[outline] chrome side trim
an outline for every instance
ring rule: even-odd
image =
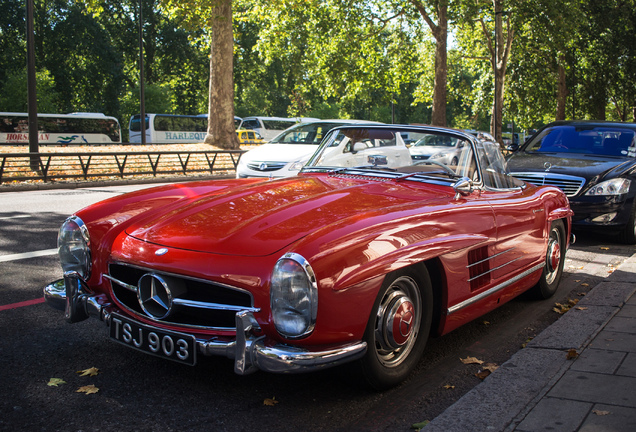
[[[505,250],[494,255],[488,257],[480,261],[467,265],[466,268],[470,268],[474,266],[478,265],[495,258],[499,256],[512,251],[512,250],[516,249],[516,247],[512,247],[512,248]]]
[[[452,306],[447,309],[447,315],[450,315],[497,292],[507,287],[533,273],[541,269],[545,266],[545,262],[541,262],[543,263],[537,265],[514,277],[490,289],[480,293],[462,302]]]
[[[521,256],[510,261],[495,268],[493,268],[487,271],[468,280],[468,282],[470,282],[490,273],[500,269],[504,267],[513,263],[522,258]]]

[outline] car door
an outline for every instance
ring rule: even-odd
[[[533,188],[524,187],[523,183],[508,175],[500,152],[494,143],[481,143],[476,147],[481,169],[481,179],[483,187],[483,197],[489,201],[493,209],[495,216],[497,228],[497,238],[496,249],[492,251],[493,257],[492,281],[496,283],[528,270],[535,266],[543,254],[546,223],[546,212],[540,190]]]

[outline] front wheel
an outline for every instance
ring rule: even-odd
[[[364,378],[371,386],[379,390],[390,388],[402,382],[414,368],[422,355],[430,332],[433,310],[433,297],[430,277],[423,266],[421,270],[417,272],[411,269],[400,271],[387,275],[376,301],[363,338],[368,343],[367,354],[359,361]]]
[[[548,240],[546,253],[545,264],[541,278],[537,284],[533,287],[532,291],[535,296],[540,299],[548,299],[554,295],[558,287],[563,271],[565,259],[566,246],[565,237],[565,228],[562,220],[557,220],[552,223]]]

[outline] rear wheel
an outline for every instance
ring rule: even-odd
[[[623,229],[619,234],[619,239],[622,243],[627,244],[636,244],[636,197],[632,206],[632,207],[630,216],[626,225]]]
[[[563,271],[566,247],[565,238],[565,228],[561,220],[557,220],[552,223],[548,240],[545,263],[540,281],[532,289],[533,293],[537,298],[544,299],[552,297],[555,293],[558,287]]]
[[[433,308],[433,297],[430,279],[426,271],[424,267],[420,273],[410,269],[404,270],[388,275],[376,300],[373,311],[368,323],[364,339],[368,345],[367,352],[360,362],[361,369],[365,379],[373,387],[380,390],[392,387],[403,381],[414,368],[422,355],[430,332]]]

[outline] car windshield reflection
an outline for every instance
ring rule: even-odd
[[[477,185],[498,189],[521,187],[523,184],[509,175],[506,164],[497,144],[480,141],[465,133],[447,129],[426,127],[412,127],[402,128],[379,126],[367,127],[345,127],[337,128],[329,132],[316,152],[304,168],[303,172],[326,170],[337,173],[360,173],[382,177],[434,181],[450,184],[465,178]],[[406,142],[416,143],[408,148]]]
[[[544,129],[525,146],[524,151],[532,152],[588,154],[595,155],[624,157],[630,155],[630,149],[635,147],[635,133],[631,129],[612,126],[608,127],[570,126],[560,125]]]

